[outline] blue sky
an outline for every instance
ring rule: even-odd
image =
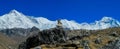
[[[120,0],[0,0],[0,15],[2,15],[9,12],[10,11],[14,9],[15,9],[25,14],[25,15],[36,16],[42,16],[51,20],[62,19],[75,20],[75,21],[80,23],[83,22],[94,22],[96,20],[100,20],[103,16],[107,16],[112,17],[118,20],[120,20],[119,17],[120,19]]]

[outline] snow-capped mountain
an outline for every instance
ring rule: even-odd
[[[48,19],[43,17],[39,17],[27,16],[15,10],[10,11],[9,13],[2,16],[0,16],[0,29],[4,29],[15,28],[23,28],[27,29],[28,28],[32,28],[34,26],[40,29],[40,30],[47,29],[51,28],[56,27],[57,21],[53,21],[49,20]],[[120,26],[120,22],[110,17],[103,17],[101,20],[97,21],[94,22],[96,23],[81,23],[81,24],[74,21],[69,21],[66,19],[62,19],[61,22],[63,23],[63,27],[65,28],[76,29],[87,29],[92,30],[103,29],[111,27],[116,27]]]

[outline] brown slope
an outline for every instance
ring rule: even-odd
[[[18,46],[15,44],[18,43],[5,35],[1,33],[0,34],[0,49],[7,49],[11,48],[13,49]]]

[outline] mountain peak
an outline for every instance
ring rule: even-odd
[[[16,10],[14,9],[9,12],[11,13],[20,13]]]
[[[23,14],[19,12],[18,11],[14,9],[12,10],[8,13],[14,15],[18,16],[19,14],[19,16]]]
[[[40,29],[41,30],[47,29],[51,28],[56,27],[57,22],[56,21],[52,21],[46,18],[42,17],[30,17],[25,15],[20,12],[18,12],[18,11],[14,9],[15,10],[11,10],[10,13],[4,15],[0,17],[0,27],[1,25],[0,29],[15,28],[26,28],[24,29],[28,28],[32,28],[34,26]],[[120,22],[117,20],[111,17],[104,16],[101,20],[91,23],[78,23],[74,21],[70,21],[66,19],[61,19],[62,24],[63,22],[63,26],[64,28],[75,29],[85,29],[92,30],[103,29],[107,28],[112,27],[120,26]]]
[[[104,16],[101,20],[102,21],[106,21],[104,22],[108,21],[115,20],[111,17]]]

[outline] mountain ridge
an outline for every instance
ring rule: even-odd
[[[2,16],[0,16],[0,27],[1,25],[0,29],[4,29],[19,28],[27,28],[25,29],[30,28],[32,28],[34,26],[40,29],[41,30],[52,28],[56,27],[57,21],[58,20],[54,21],[48,20],[47,18],[41,17],[27,16],[22,13],[17,11],[18,10],[11,10],[9,13]],[[119,27],[120,26],[120,22],[111,17],[105,17],[107,16],[103,17],[101,20],[97,21],[93,22],[95,23],[78,23],[72,20],[68,21],[70,20],[65,19],[61,19],[62,24],[63,22],[63,27],[66,28],[68,28],[72,30],[77,29],[82,29],[93,30],[104,29],[112,27]]]

